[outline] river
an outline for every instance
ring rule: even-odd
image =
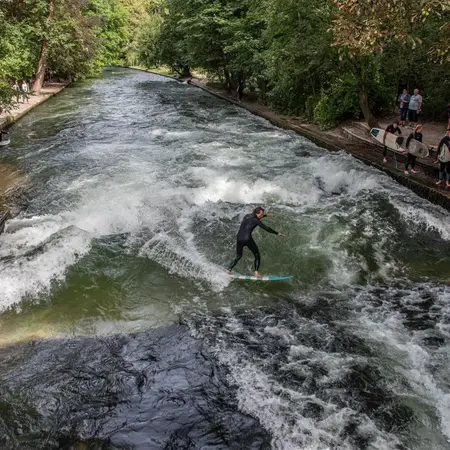
[[[405,449],[450,449],[450,310],[449,303],[450,233],[448,213],[392,181],[389,177],[343,153],[329,153],[304,138],[284,130],[193,87],[147,73],[116,68],[103,71],[102,77],[73,85],[21,120],[12,130],[13,145],[2,151],[0,162],[13,164],[28,174],[30,187],[26,208],[10,221],[0,239],[0,448],[26,449]],[[262,255],[261,274],[294,275],[292,282],[229,281],[223,269],[234,257],[235,236],[242,217],[261,203],[275,216],[264,219],[269,226],[286,235],[284,240],[258,229],[254,234]],[[250,274],[252,259],[247,249],[235,271]]]

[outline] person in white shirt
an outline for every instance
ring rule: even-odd
[[[410,128],[414,128],[416,123],[418,122],[418,115],[420,114],[422,106],[423,99],[419,92],[420,92],[419,89],[415,89],[413,94],[410,99],[408,107],[408,119],[410,123]]]
[[[22,82],[21,89],[23,97],[23,102],[25,102],[25,98],[28,104],[29,102],[29,97],[28,92],[29,94],[29,89],[28,85],[24,79]]]

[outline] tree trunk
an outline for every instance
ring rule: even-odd
[[[359,87],[360,93],[360,106],[366,121],[371,128],[380,128],[380,126],[378,122],[373,115],[370,109],[368,98],[368,93],[366,88],[364,84],[362,82]]]
[[[43,41],[42,44],[38,62],[36,72],[35,79],[32,90],[38,95],[40,95],[44,80],[47,62],[48,48],[49,41],[48,40],[48,28],[46,31],[46,36]],[[53,15],[54,7],[54,0],[49,0],[48,18],[47,27],[49,27],[51,23]]]

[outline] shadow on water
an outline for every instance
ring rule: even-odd
[[[204,345],[190,336],[183,325],[172,325],[152,331],[126,335],[117,335],[100,338],[79,338],[34,341],[0,348],[0,358],[3,362],[0,372],[0,445],[2,449],[150,449],[183,449],[200,448],[223,449],[270,449],[270,437],[261,427],[257,420],[238,411],[233,390],[226,381],[226,373],[213,362]]]

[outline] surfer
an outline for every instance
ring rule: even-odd
[[[397,133],[400,135],[402,134],[400,129],[399,127],[399,123],[396,119],[391,125],[388,125],[384,133],[383,138],[384,151],[383,156],[383,163],[387,163],[387,148],[385,144],[386,137],[388,133],[392,133],[393,134]]]
[[[408,149],[409,144],[412,139],[414,139],[420,142],[424,141],[423,140],[423,136],[422,132],[423,130],[423,126],[419,124],[415,127],[414,133],[410,133],[410,134],[407,139],[405,147]],[[407,160],[405,166],[405,170],[404,172],[407,176],[409,173],[408,168],[410,163],[411,165],[411,173],[415,174],[418,172],[414,170],[416,162],[417,156],[413,155],[412,154],[408,152]]]
[[[450,127],[446,131],[446,135],[443,137],[438,146],[438,161],[435,161],[440,163],[439,174],[439,180],[435,185],[440,185],[444,179],[444,171],[446,172],[446,176],[447,180],[446,186],[450,188]]]
[[[236,256],[227,269],[227,273],[230,275],[231,271],[242,257],[244,247],[247,247],[254,254],[254,276],[258,277],[262,276],[258,272],[260,264],[260,256],[258,248],[252,237],[252,233],[257,226],[262,228],[269,233],[275,234],[282,238],[284,235],[263,224],[260,220],[264,217],[271,217],[272,213],[264,214],[265,209],[260,206],[255,208],[252,213],[245,216],[241,224],[237,235]]]

